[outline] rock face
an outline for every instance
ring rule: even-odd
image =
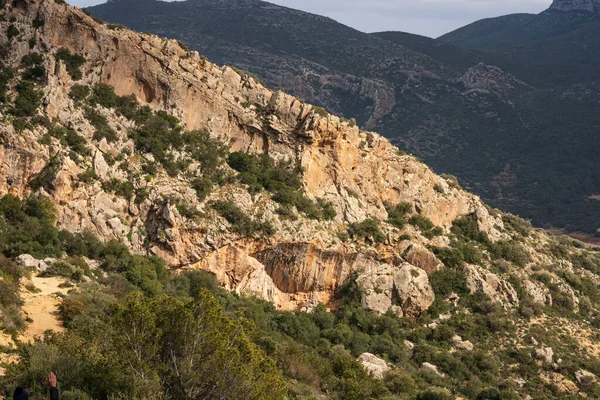
[[[382,314],[390,310],[401,316],[416,316],[428,308],[435,301],[435,296],[425,272],[405,262],[399,268],[384,264],[379,265],[371,271],[362,273],[358,276],[357,283],[365,292],[362,303],[366,309]]]
[[[479,266],[473,265],[466,265],[465,269],[467,280],[467,285],[471,293],[481,292],[487,295],[492,301],[501,305],[506,308],[518,306],[519,302],[518,294],[509,282],[503,280],[493,273],[485,270]]]
[[[551,4],[550,10],[562,11],[565,12],[573,11],[596,12],[600,12],[600,0],[554,0],[552,6]]]
[[[362,365],[364,369],[368,372],[376,379],[383,379],[385,373],[391,369],[384,360],[370,353],[364,353],[359,356],[358,360]]]
[[[552,296],[548,288],[541,283],[530,280],[525,280],[523,283],[523,287],[527,294],[530,296],[534,303],[541,305],[552,305]]]

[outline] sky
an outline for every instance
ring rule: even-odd
[[[373,32],[394,30],[419,34],[431,37],[436,37],[480,19],[499,16],[514,13],[538,13],[548,8],[553,0],[268,0],[273,3],[330,17],[344,24],[365,32]],[[82,7],[106,2],[104,0],[66,0],[71,4]]]

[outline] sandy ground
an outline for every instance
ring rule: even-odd
[[[69,289],[58,287],[65,279],[52,277],[48,278],[33,277],[30,282],[41,291],[37,293],[32,293],[24,287],[21,288],[21,295],[24,302],[22,309],[25,316],[30,318],[32,322],[28,324],[26,330],[18,339],[23,342],[32,342],[36,336],[42,336],[46,330],[51,330],[59,332],[63,331],[64,329],[59,318],[59,313],[58,309],[61,299],[56,293],[66,294]],[[0,332],[0,345],[7,347],[16,347],[10,336]],[[0,353],[0,363],[9,363],[16,362],[19,358],[14,354]],[[4,375],[5,369],[0,366],[0,376]]]
[[[48,278],[32,277],[33,285],[42,291],[37,293],[32,293],[25,289],[21,292],[24,303],[22,310],[33,322],[28,324],[26,331],[19,339],[23,341],[31,342],[37,336],[42,336],[46,330],[51,330],[59,332],[63,330],[62,324],[59,320],[58,306],[62,300],[55,293],[66,294],[69,289],[57,287],[65,280],[62,278]]]

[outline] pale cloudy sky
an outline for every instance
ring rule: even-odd
[[[421,34],[432,37],[436,37],[479,19],[515,13],[539,13],[550,6],[553,0],[270,0],[270,2],[327,16],[345,24],[365,32],[372,32],[388,30],[395,30]],[[82,7],[105,2],[104,0],[66,0],[71,4]]]

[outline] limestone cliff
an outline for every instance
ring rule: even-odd
[[[284,309],[310,309],[319,303],[331,304],[333,293],[354,274],[365,290],[364,306],[380,313],[391,309],[400,315],[416,316],[435,300],[427,275],[444,266],[430,249],[450,246],[450,228],[458,218],[468,216],[476,222],[477,229],[493,243],[510,239],[512,233],[504,224],[501,212],[489,210],[477,197],[464,191],[451,179],[438,176],[416,158],[402,152],[376,133],[361,131],[350,122],[323,113],[312,106],[282,92],[268,90],[249,75],[212,64],[197,53],[187,51],[177,42],[98,22],[78,9],[50,0],[20,0],[5,6],[0,31],[18,33],[0,37],[4,63],[22,72],[22,57],[41,52],[45,74],[41,79],[44,101],[37,114],[81,134],[92,151],[81,160],[75,160],[64,144],[54,138],[43,139],[48,132],[42,124],[15,130],[10,115],[4,115],[0,131],[0,192],[26,196],[32,193],[31,180],[47,171],[51,160],[60,159],[59,167],[51,171],[50,183],[38,192],[50,196],[57,209],[59,227],[74,232],[90,230],[103,240],[120,239],[137,252],[149,251],[164,258],[172,268],[202,268],[212,272],[227,289],[260,295]],[[332,221],[310,219],[296,212],[294,218],[283,218],[276,203],[267,192],[251,193],[239,182],[226,182],[214,188],[208,198],[200,200],[191,185],[191,179],[202,175],[196,164],[189,165],[183,173],[173,176],[160,169],[152,179],[144,176],[143,164],[154,160],[152,155],[139,151],[128,134],[136,124],[114,110],[99,106],[94,110],[105,118],[117,137],[113,143],[97,139],[85,109],[69,95],[75,84],[92,86],[101,82],[112,86],[118,96],[134,96],[138,104],[176,116],[189,129],[202,129],[231,146],[230,150],[269,155],[273,160],[290,162],[301,170],[302,185],[308,197],[330,202],[337,215]],[[385,240],[344,240],[348,225],[371,218],[388,221],[386,206],[407,203],[416,222],[398,229],[386,221],[380,224]],[[217,200],[230,200],[254,219],[271,222],[276,234],[268,238],[241,236],[209,206]],[[482,292],[507,308],[519,303],[511,283],[484,269],[490,264],[482,260],[482,266],[469,266],[469,289]],[[113,194],[103,184],[113,179],[130,181],[134,189],[148,194],[139,201]],[[536,233],[535,248],[528,232],[522,242],[532,262],[554,261],[538,249],[551,239],[544,233]],[[65,62],[56,57],[60,48],[84,57],[82,80],[74,80]],[[463,78],[477,89],[494,91],[493,85],[482,87],[476,69]],[[426,228],[417,228],[419,219],[430,220],[437,234],[429,234]],[[205,214],[205,218],[188,218],[180,206]],[[81,174],[92,169],[98,180],[87,184]],[[530,272],[521,272],[527,282]]]

